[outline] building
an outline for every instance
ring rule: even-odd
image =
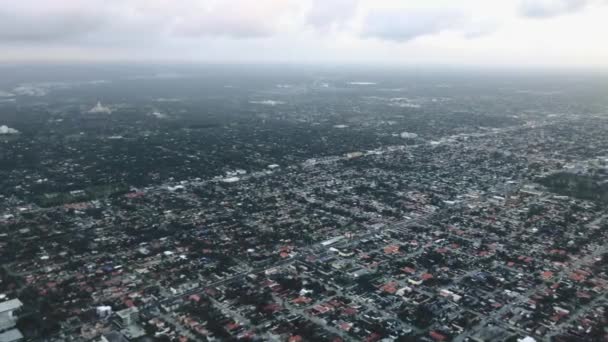
[[[24,338],[20,331],[17,329],[13,329],[0,333],[0,342],[13,342],[22,341]]]
[[[12,299],[7,301],[0,303],[0,331],[3,331],[13,327],[16,325],[17,318],[14,313],[23,306],[22,302],[18,299]]]
[[[127,342],[128,340],[120,333],[115,331],[111,331],[111,332],[106,333],[101,336],[100,342]]]
[[[118,319],[117,323],[122,327],[127,327],[135,323],[138,318],[139,310],[135,307],[131,307],[126,309],[122,310],[116,312]]]

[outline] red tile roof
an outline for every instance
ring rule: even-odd
[[[421,279],[425,281],[433,278],[433,275],[429,273],[425,273],[421,275]]]
[[[431,338],[432,338],[437,341],[443,341],[447,339],[447,336],[444,335],[440,333],[435,331],[431,331],[429,334]]]
[[[417,271],[413,268],[409,267],[405,267],[401,269],[403,271],[407,273],[412,274],[416,272]]]
[[[397,283],[395,282],[390,282],[382,286],[381,287],[380,289],[385,292],[392,294],[396,293],[397,289]]]
[[[291,336],[288,340],[290,342],[300,342],[302,341],[302,337],[299,335],[293,335],[295,336]]]
[[[384,248],[384,252],[387,254],[397,254],[399,251],[399,246],[397,245],[389,245]]]

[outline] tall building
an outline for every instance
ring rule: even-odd
[[[139,311],[138,311],[137,307],[129,307],[131,308],[124,309],[116,312],[116,313],[118,317],[117,323],[118,323],[120,327],[125,327],[130,326],[130,325],[135,323],[138,318]]]

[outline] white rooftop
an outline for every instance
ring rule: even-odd
[[[21,333],[18,329],[13,329],[6,331],[7,332],[0,333],[0,342],[10,342],[17,341],[23,339],[23,335]]]
[[[0,312],[4,312],[8,311],[15,310],[23,306],[22,302],[18,299],[10,299],[12,300],[5,301],[1,303],[0,304]]]

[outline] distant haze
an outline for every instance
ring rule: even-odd
[[[578,68],[608,68],[608,45],[604,41],[608,33],[608,0],[342,0],[24,0],[18,1],[0,0],[0,62],[113,61],[256,63],[320,63],[470,66],[508,66]]]

